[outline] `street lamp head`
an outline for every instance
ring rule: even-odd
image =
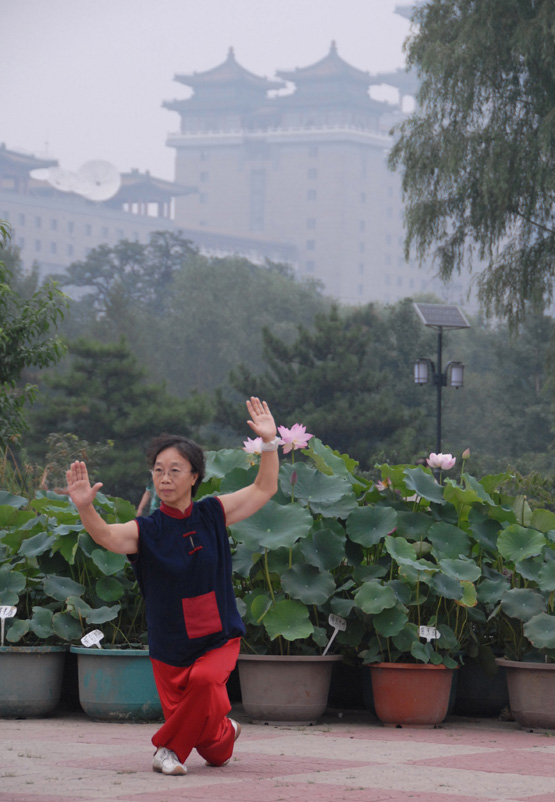
[[[430,360],[423,358],[418,358],[414,364],[414,383],[421,385],[428,383],[430,379]]]
[[[464,365],[460,362],[450,362],[450,386],[457,389],[463,386],[463,381]]]

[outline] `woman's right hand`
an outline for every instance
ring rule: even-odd
[[[91,486],[86,465],[84,462],[74,461],[66,473],[68,491],[72,500],[78,508],[84,507],[92,505],[99,489],[103,486],[100,481],[93,486]]]

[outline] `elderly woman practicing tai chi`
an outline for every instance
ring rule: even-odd
[[[152,770],[173,775],[186,775],[185,761],[194,747],[210,766],[221,766],[230,761],[235,741],[240,733],[240,724],[227,717],[230,707],[226,683],[236,663],[244,627],[236,605],[232,584],[231,555],[226,527],[248,517],[260,509],[276,493],[279,464],[277,450],[280,442],[273,417],[266,402],[253,397],[246,402],[250,418],[248,425],[263,442],[258,474],[252,484],[229,494],[192,501],[204,477],[205,461],[202,449],[194,442],[181,436],[164,434],[152,440],[147,456],[160,506],[148,517],[139,517],[124,524],[107,524],[92,505],[102,483],[91,485],[85,463],[75,461],[67,472],[68,491],[79,512],[84,527],[98,544],[113,552],[128,555],[145,601],[150,655],[165,722],[151,739],[156,749]]]

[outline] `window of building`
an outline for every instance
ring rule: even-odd
[[[358,273],[360,274],[364,274],[364,265],[363,263],[359,263],[358,266]]]
[[[312,146],[309,146],[308,153],[309,157],[316,157],[318,154],[318,146],[314,145],[310,145]]]
[[[316,190],[314,189],[309,189],[307,193],[307,200],[310,201],[315,201],[316,199]]]
[[[124,237],[124,233],[123,229],[119,228],[117,229],[116,230],[116,236],[118,240],[122,240]]]
[[[364,220],[360,220],[362,221],[359,221],[359,230],[360,232],[364,232],[366,229],[366,223]]]
[[[398,276],[397,279],[397,285],[398,287],[402,287],[403,284],[403,280],[401,276]]]
[[[103,226],[102,229],[101,235],[104,239],[108,239],[109,234],[109,230],[107,226]]]
[[[90,224],[86,224],[85,227],[85,234],[88,236],[92,235],[92,225]]]
[[[308,179],[316,179],[317,177],[317,169],[315,168],[309,168],[307,172]]]
[[[312,240],[306,240],[306,249],[309,250],[314,250],[315,248],[315,240],[310,239]]]
[[[21,213],[19,213],[18,218],[18,224],[21,225],[25,225],[25,214]]]
[[[316,227],[316,219],[314,218],[308,218],[306,224],[308,229],[315,229]]]
[[[4,210],[1,215],[1,218],[6,221],[9,221],[10,217],[9,216],[9,212],[8,210]]]
[[[68,233],[73,234],[75,229],[75,226],[74,221],[68,221],[67,225],[67,229]]]
[[[18,247],[22,249],[25,247],[25,238],[23,237],[19,237],[18,240]]]
[[[35,228],[41,229],[40,228],[42,227],[42,218],[39,216],[35,216]]]
[[[199,203],[202,204],[206,204],[207,202],[207,194],[205,193],[199,193]]]
[[[361,253],[365,251],[365,243],[363,242],[359,242],[359,252]]]
[[[50,245],[50,253],[52,254],[56,254],[57,252],[57,243],[55,242],[51,242]]]
[[[364,288],[362,284],[358,284],[357,288],[357,292],[359,296],[362,296],[364,292]]]
[[[385,238],[385,241],[387,245],[391,245],[392,241],[392,239],[391,235],[387,234]]]
[[[386,214],[388,218],[392,218],[393,216],[393,211],[392,207],[387,207],[386,212]]]
[[[35,251],[40,252],[41,250],[41,240],[37,239],[35,241]]]
[[[67,256],[72,257],[74,254],[74,248],[73,244],[69,243],[66,248],[66,250]]]
[[[58,220],[55,218],[51,218],[50,223],[50,228],[53,232],[54,231],[58,230]]]
[[[209,173],[206,171],[202,171],[200,174],[200,182],[204,183],[208,182],[209,178]]]
[[[208,159],[208,152],[205,150],[201,150],[200,155],[200,160],[203,161],[207,161]]]
[[[360,202],[362,203],[366,203],[366,201],[367,197],[365,192],[362,192],[360,195]]]
[[[391,265],[391,256],[390,254],[386,254],[385,257],[385,264],[387,265]]]
[[[305,263],[305,268],[307,273],[314,273],[315,271],[315,262],[311,260],[310,260]]]

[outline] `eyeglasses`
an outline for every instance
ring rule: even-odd
[[[163,478],[166,474],[173,480],[177,480],[189,473],[191,473],[194,471],[185,469],[175,468],[171,468],[166,471],[159,467],[157,467],[151,470],[151,474],[153,478],[159,480]]]

